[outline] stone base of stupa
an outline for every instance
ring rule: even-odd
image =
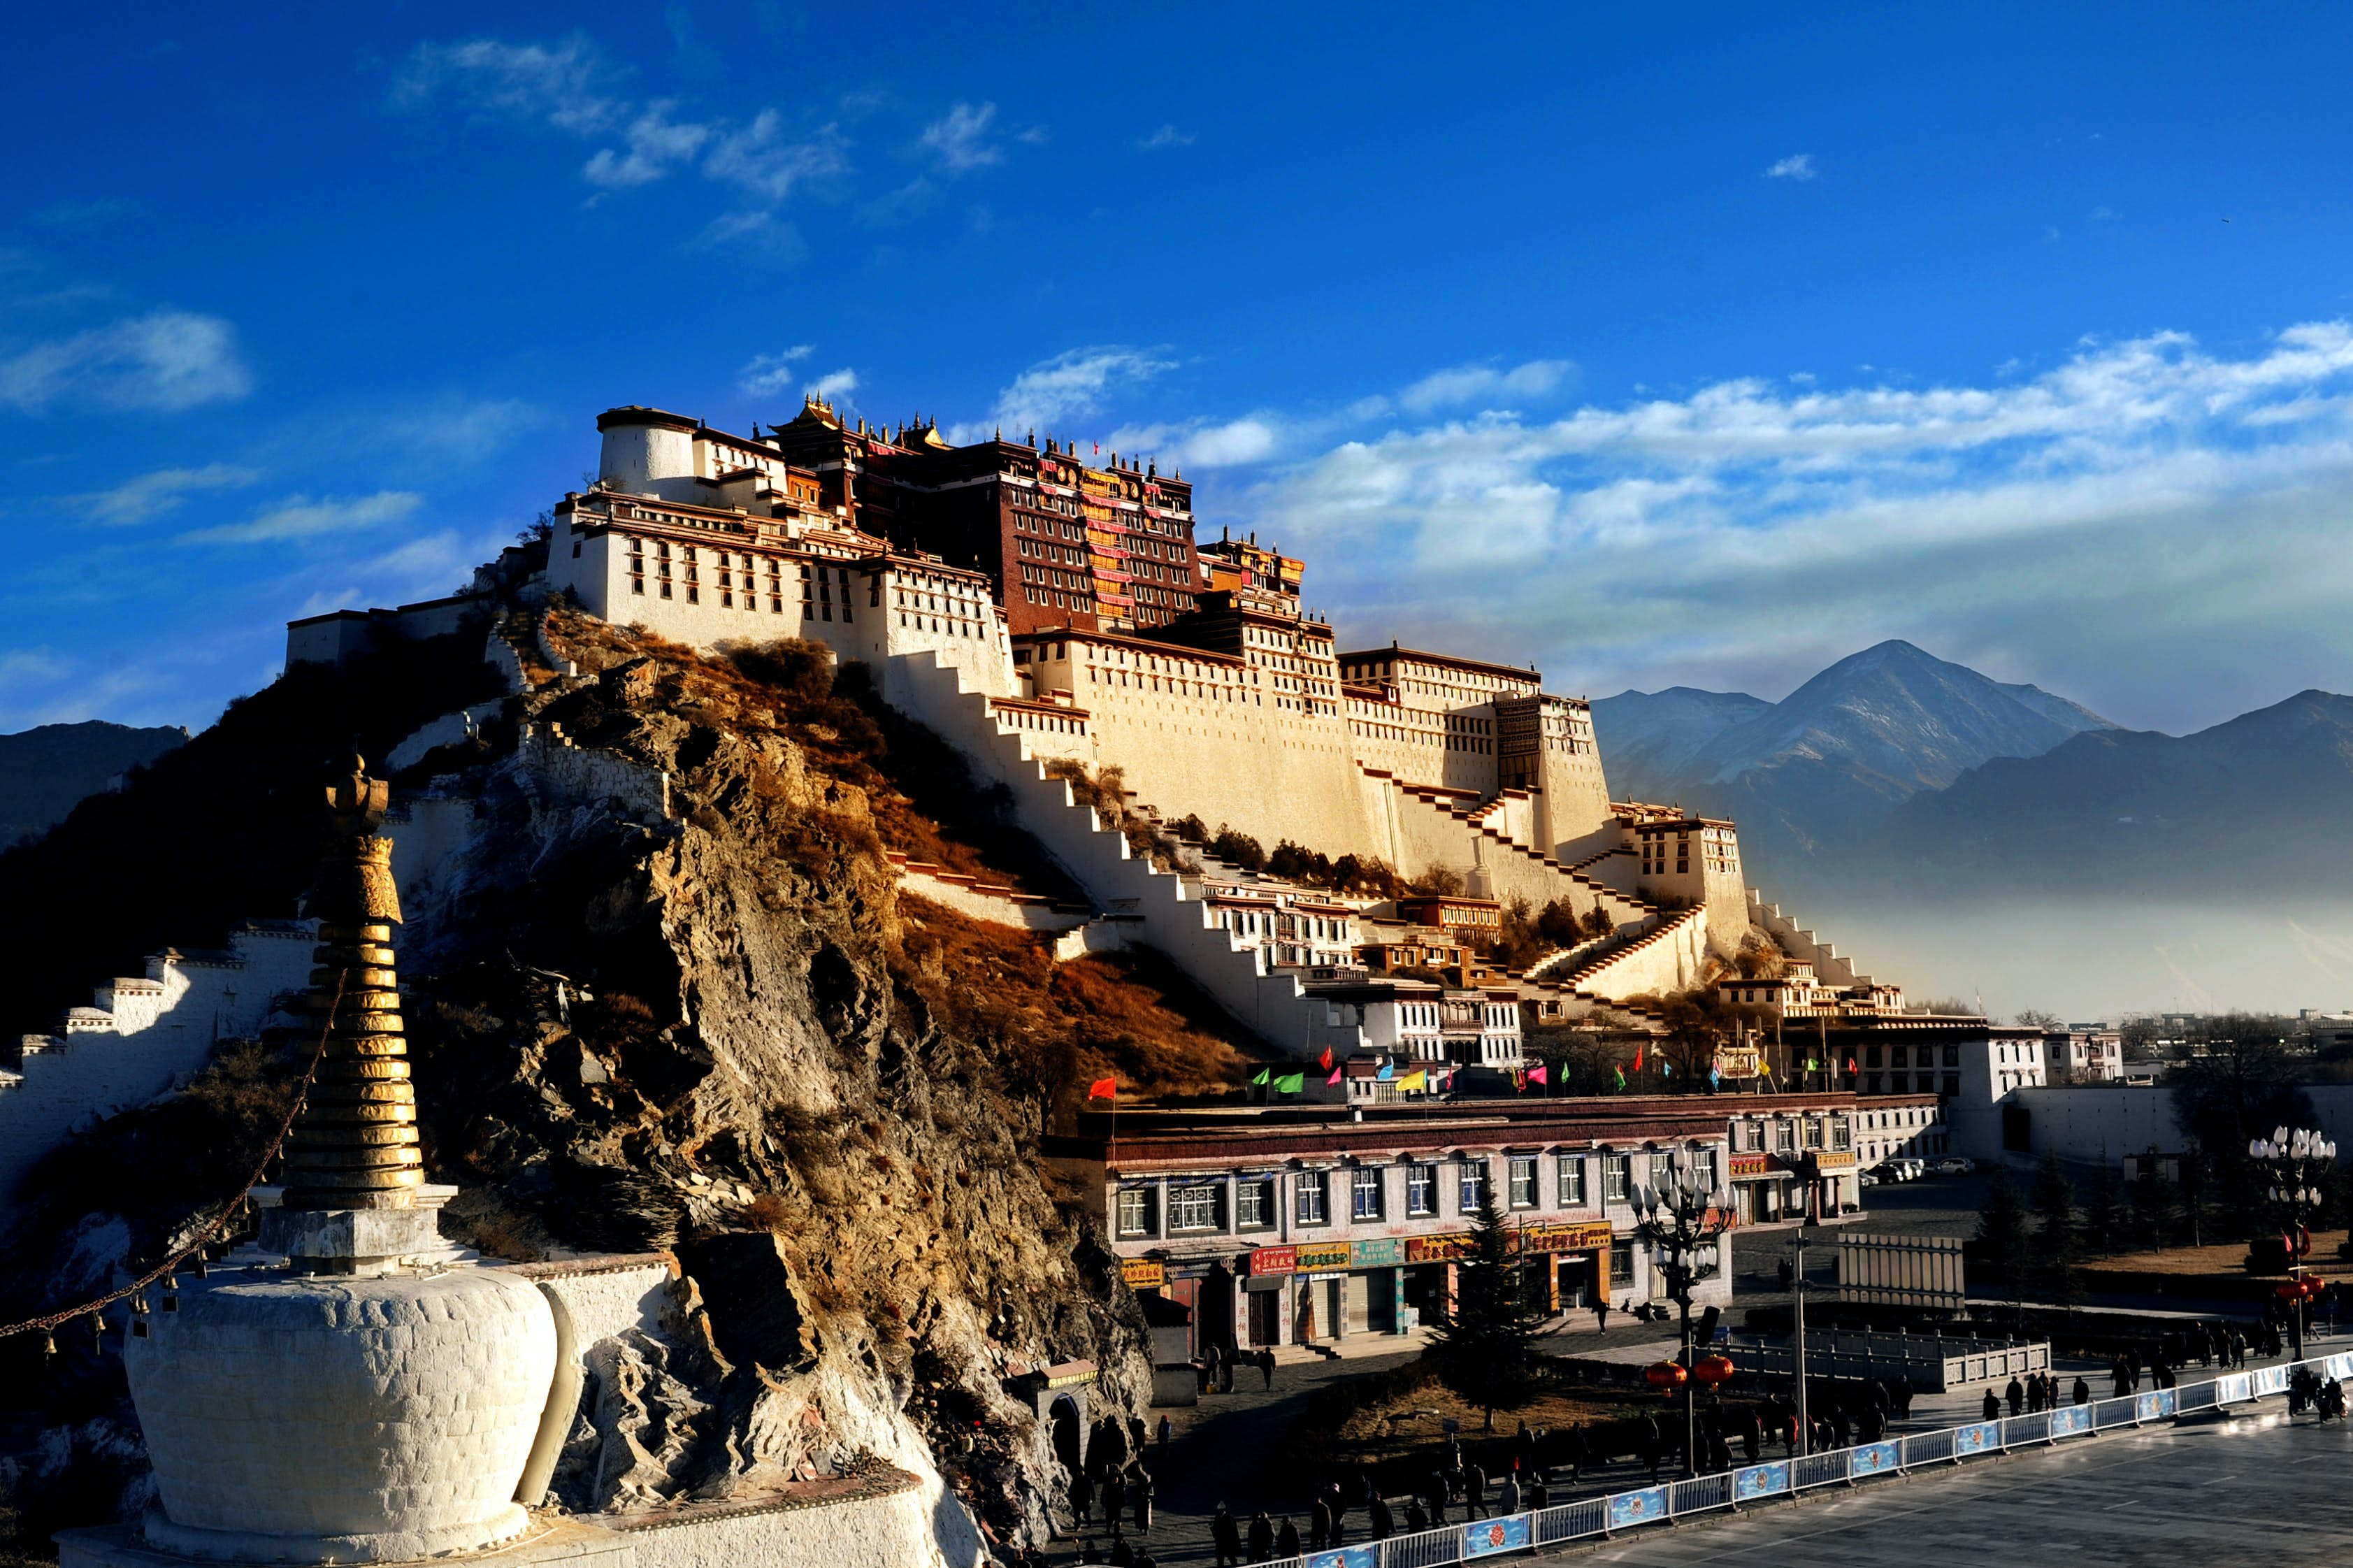
[[[421,1563],[485,1568],[538,1568],[544,1563],[576,1568],[975,1568],[986,1561],[958,1503],[932,1497],[914,1475],[880,1465],[867,1472],[730,1501],[688,1504],[637,1515],[578,1517],[535,1515],[522,1538],[492,1550],[417,1560]],[[143,1539],[138,1526],[121,1525],[58,1532],[59,1568],[192,1568],[194,1560],[159,1549]],[[282,1568],[282,1559],[257,1555],[227,1563],[212,1560],[206,1568]],[[944,1527],[936,1510],[954,1516]]]
[[[631,1539],[602,1528],[562,1520],[534,1524],[516,1542],[483,1552],[409,1560],[443,1564],[481,1564],[488,1568],[536,1568],[542,1564],[565,1564],[576,1568],[639,1568],[644,1562]],[[63,1531],[57,1534],[60,1568],[188,1568],[199,1560],[170,1552],[146,1542],[139,1525],[119,1525]],[[255,1553],[237,1559],[204,1558],[210,1568],[283,1568],[284,1561],[257,1539]]]

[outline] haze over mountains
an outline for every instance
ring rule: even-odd
[[[2353,699],[2313,690],[2187,737],[2120,730],[2087,709],[2031,685],[2005,684],[1893,640],[1838,661],[1779,702],[1683,688],[1622,694],[1595,702],[1595,722],[1614,795],[1669,802],[1738,820],[1752,879],[1769,892],[1869,888],[1901,898],[2027,890],[2094,896],[2155,892],[2215,897],[2336,896],[2353,858]]]
[[[2033,686],[2003,684],[1893,639],[1838,661],[1776,704],[1742,693],[1712,693],[1682,687],[1653,693],[1630,691],[1594,703],[1596,729],[1613,792],[1624,797],[1667,801],[1738,820],[1748,853],[1780,867],[1845,851],[1898,805],[1923,791],[1941,790],[1989,759],[2040,755],[2079,733],[2113,728],[2099,715]]]

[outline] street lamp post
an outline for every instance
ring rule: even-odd
[[[1685,1148],[1672,1150],[1661,1184],[1638,1186],[1632,1194],[1639,1219],[1633,1234],[1649,1248],[1666,1286],[1666,1294],[1680,1309],[1682,1347],[1678,1362],[1685,1375],[1680,1380],[1685,1405],[1684,1475],[1696,1476],[1695,1381],[1693,1377],[1692,1307],[1695,1285],[1719,1272],[1718,1239],[1728,1227],[1725,1193],[1718,1173],[1703,1173]]]
[[[2320,1132],[2282,1125],[2268,1138],[2253,1139],[2249,1146],[2249,1156],[2264,1169],[2268,1180],[2266,1200],[2280,1226],[2288,1258],[2289,1284],[2280,1292],[2291,1310],[2295,1360],[2305,1359],[2305,1302],[2308,1298],[2299,1259],[2310,1249],[2308,1221],[2324,1201],[2323,1180],[2335,1165],[2337,1146]]]

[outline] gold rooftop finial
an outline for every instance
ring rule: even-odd
[[[323,863],[314,910],[321,921],[308,1008],[328,1038],[316,1077],[287,1142],[283,1207],[293,1210],[406,1207],[424,1180],[391,940],[401,915],[390,862],[392,842],[378,834],[388,802],[388,784],[366,774],[364,760],[353,754],[349,772],[328,784],[324,796],[336,837]]]

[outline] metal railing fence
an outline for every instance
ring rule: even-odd
[[[1714,1511],[1828,1485],[1852,1485],[1926,1466],[1961,1463],[1979,1457],[2169,1420],[2186,1412],[2218,1408],[2284,1393],[2292,1370],[2307,1369],[2324,1379],[2353,1380],[2353,1351],[2224,1375],[2200,1383],[1917,1433],[1854,1447],[1756,1464],[1654,1486],[1281,1559],[1267,1568],[1437,1568],[1616,1533],[1659,1521]]]

